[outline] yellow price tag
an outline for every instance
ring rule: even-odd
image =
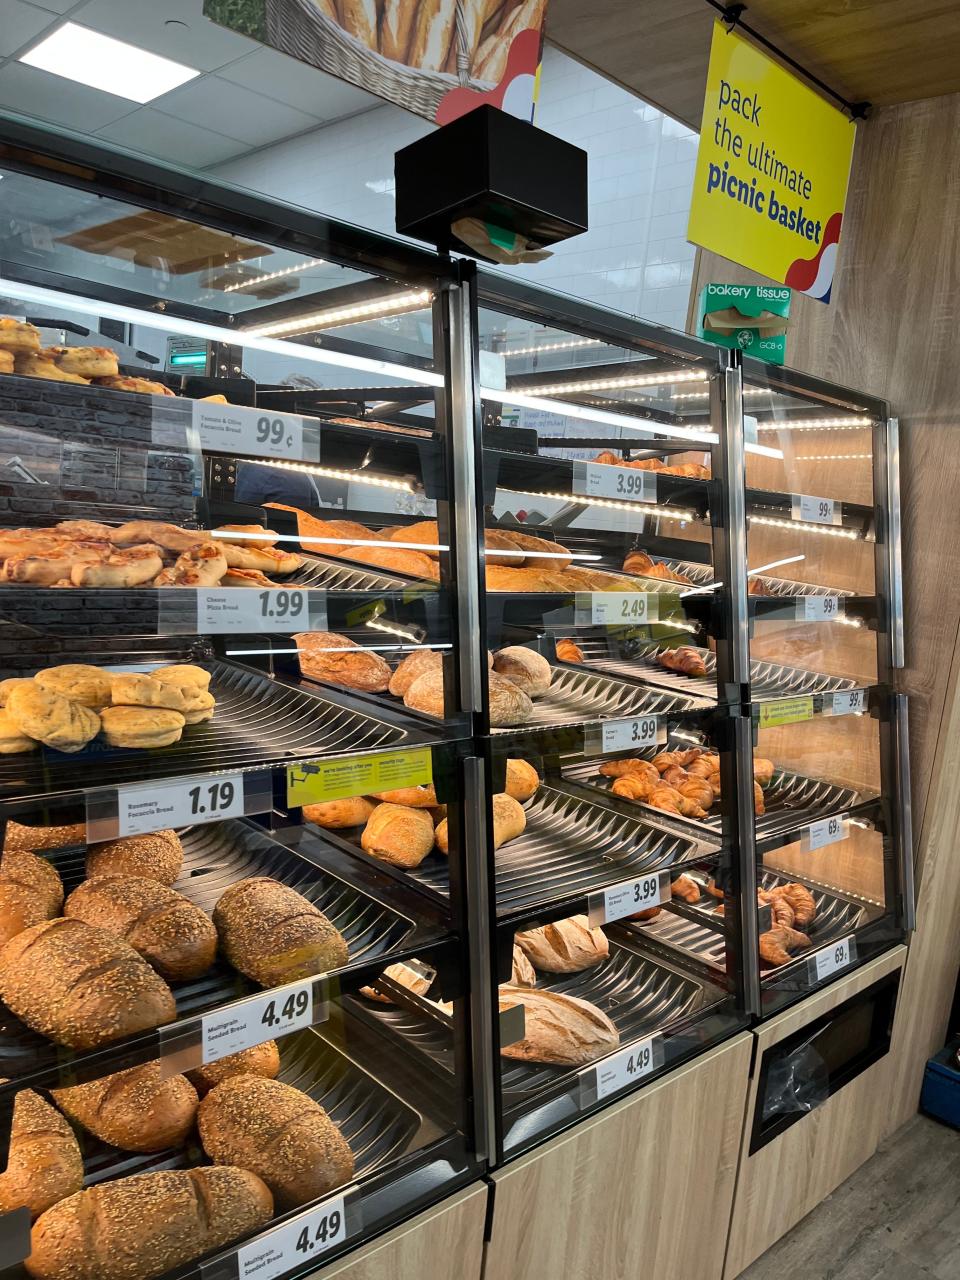
[[[759,712],[759,728],[766,728],[809,720],[814,717],[814,702],[812,696],[806,696],[779,700],[761,704]]]
[[[364,795],[429,783],[433,780],[431,747],[424,747],[404,751],[386,752],[370,755],[304,762],[287,766],[287,805],[291,808],[360,795]]]

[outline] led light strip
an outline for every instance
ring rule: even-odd
[[[316,259],[265,274],[226,286],[221,292],[227,293],[248,290],[267,282],[292,275],[309,269],[315,266],[324,265],[326,260]]]
[[[770,432],[788,430],[849,429],[859,429],[872,426],[875,421],[871,417],[846,415],[839,417],[827,417],[808,419],[785,420],[773,422],[759,423],[758,430]]]
[[[872,460],[873,456],[871,453],[853,453],[855,454],[811,455],[796,455],[796,461],[808,461],[812,460],[821,461],[848,460]]]
[[[606,390],[620,388],[656,387],[660,385],[706,381],[707,373],[703,370],[663,371],[657,374],[642,374],[603,378],[587,381],[578,381],[538,384],[524,389],[532,395],[555,395],[580,391]]]
[[[430,544],[389,540],[359,539],[352,541],[347,536],[329,537],[268,533],[249,533],[230,530],[228,540],[233,541],[237,539],[260,541],[268,539],[272,542],[284,542],[315,543],[327,545],[392,548],[442,552],[450,548],[445,544]],[[198,532],[209,532],[211,537],[223,536],[223,530],[202,531]],[[377,566],[367,566],[372,572]],[[334,513],[337,509],[323,509]]]
[[[709,390],[699,390],[697,391],[674,391],[671,395],[671,399],[676,400],[709,399]],[[767,396],[773,394],[766,389],[747,386],[742,388],[742,395],[745,397]]]
[[[451,642],[447,642],[441,643],[383,644],[363,644],[363,649],[391,651],[446,650],[454,648]],[[225,656],[231,656],[283,654],[301,654],[303,650],[296,648],[288,649],[268,648],[261,649],[227,650]],[[311,646],[311,652],[343,652],[343,648],[322,648],[315,646]],[[369,621],[365,625],[372,625]]]
[[[802,553],[794,556],[776,560],[754,569],[747,569],[747,577],[755,576],[774,568],[801,561],[807,558]],[[713,591],[723,586],[722,581],[693,589],[680,593],[682,597]]]
[[[554,560],[559,558],[583,561],[597,561],[602,560],[602,556],[598,554],[586,553],[578,553],[565,551],[549,552],[530,551],[521,549],[515,550],[487,549],[482,546],[481,551],[484,556],[497,557],[502,556],[510,558],[541,558]]]
[[[601,340],[584,338],[558,341],[536,346],[523,347],[492,353],[505,356],[507,358],[539,354],[545,352],[551,352],[581,348],[593,345],[605,345]]]
[[[280,470],[289,470],[383,488],[413,493],[414,489],[410,482],[375,476],[367,476],[361,472],[344,471],[315,465],[278,460],[258,459],[256,465],[269,467]]]
[[[693,522],[696,518],[695,513],[671,508],[666,508],[640,502],[623,502],[569,494],[527,490],[517,490],[500,488],[498,492],[530,497],[542,497],[560,500],[566,503],[574,502],[583,505],[629,512],[639,515],[663,517],[685,523]],[[511,554],[498,552],[494,554]]]
[[[838,527],[764,516],[748,515],[747,520],[753,524],[807,533],[811,533],[842,538],[852,540],[858,540],[862,536],[856,531]]]
[[[291,336],[311,332],[316,329],[356,323],[368,318],[388,316],[411,310],[421,309],[432,302],[434,293],[426,288],[396,293],[338,308],[329,308],[296,318],[243,329],[240,333],[263,337]]]
[[[435,387],[444,386],[443,374],[376,359],[302,345],[292,346],[286,342],[249,333],[174,316],[165,317],[141,309],[19,283],[0,277],[0,294],[46,307],[68,307],[74,311],[97,317],[108,318],[207,340],[218,341],[318,364],[338,366],[398,379],[403,383]]]

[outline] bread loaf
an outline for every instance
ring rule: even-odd
[[[30,852],[6,849],[0,858],[0,946],[26,928],[57,916],[63,904],[63,887],[58,873],[50,863]]]
[[[491,726],[513,726],[525,724],[532,718],[534,711],[533,704],[529,696],[515,682],[494,671],[488,673],[489,715]]]
[[[408,707],[442,719],[444,715],[444,684],[442,668],[438,667],[423,672],[409,684],[403,696],[404,705]]]
[[[85,840],[85,823],[51,826],[28,826],[8,818],[7,822],[3,847],[4,851],[13,850],[42,851],[59,849],[83,844]]]
[[[412,808],[434,808],[438,805],[434,784],[425,784],[375,794],[375,798],[380,801]]]
[[[25,1206],[33,1219],[59,1201],[81,1190],[83,1182],[83,1164],[79,1146],[70,1125],[53,1107],[32,1090],[22,1088],[14,1098],[9,1148],[6,1169],[0,1176],[0,1214]]]
[[[427,811],[381,802],[371,815],[361,837],[361,845],[364,850],[380,860],[403,867],[412,868],[418,866],[430,852],[434,843],[434,828],[432,819]]]
[[[376,806],[375,802],[363,796],[357,796],[332,801],[303,806],[302,813],[305,820],[325,829],[341,829],[364,825]]]
[[[326,916],[295,890],[271,878],[259,877],[240,881],[230,886],[218,900],[212,918],[219,933],[223,953],[229,962],[243,974],[268,988],[338,968],[348,963],[349,955],[346,941]]]
[[[448,819],[445,817],[437,823],[434,834],[435,847],[445,855],[449,855],[449,832]]]
[[[270,1079],[276,1078],[280,1069],[280,1058],[276,1041],[270,1040],[227,1056],[188,1072],[187,1077],[196,1090],[200,1097],[204,1097],[210,1090],[227,1079],[237,1075],[254,1075]]]
[[[522,1040],[501,1048],[501,1054],[506,1058],[573,1066],[582,1065],[615,1050],[619,1044],[619,1033],[609,1018],[589,1002],[555,992],[504,985],[499,988],[499,1004],[501,1012],[519,1004],[523,1004],[525,1016],[525,1032]]]
[[[104,1142],[126,1151],[153,1152],[183,1145],[194,1123],[198,1101],[196,1089],[182,1074],[161,1079],[161,1063],[155,1061],[103,1077],[92,1082],[50,1090],[57,1104],[70,1119]]]
[[[322,1107],[304,1092],[278,1081],[249,1075],[231,1077],[210,1091],[201,1103],[198,1112],[199,1137],[208,1156],[218,1164],[238,1165],[259,1174],[273,1193],[279,1210],[289,1209],[324,1196],[353,1177],[355,1159],[348,1144]]]
[[[24,1266],[35,1280],[149,1280],[246,1236],[265,1225],[273,1215],[273,1201],[267,1186],[254,1174],[244,1169],[203,1167],[190,1170],[163,1170],[102,1183],[68,1197],[40,1216],[31,1233],[31,1253]]]
[[[438,548],[440,544],[438,521],[427,520],[391,529],[387,536],[393,541],[404,543],[413,543],[432,559],[438,559],[440,554]]]
[[[508,646],[495,654],[493,667],[494,671],[507,678],[531,698],[546,692],[549,688],[552,681],[552,670],[547,660],[534,650],[524,646]]]
[[[391,668],[379,654],[360,645],[343,635],[325,632],[308,632],[295,635],[294,639],[298,647],[300,668],[304,676],[370,692],[382,692],[387,690],[391,676]]]
[[[521,563],[523,568],[561,570],[565,569],[572,564],[572,556],[567,548],[555,542],[515,530],[508,530],[508,536],[517,546],[534,554],[527,556]]]
[[[497,793],[492,798],[494,841],[494,849],[498,849],[502,844],[522,834],[526,827],[526,814],[519,802],[505,793]]]
[[[404,657],[390,677],[389,692],[395,696],[404,697],[411,684],[421,675],[429,671],[442,673],[442,657],[439,651],[430,649],[419,649]]]
[[[434,979],[401,962],[386,967],[381,976],[387,978],[417,995],[426,995]],[[391,996],[385,993],[377,986],[365,986],[360,988],[360,994],[379,1003],[393,1004]]]
[[[506,763],[506,777],[505,790],[506,794],[521,802],[530,799],[539,788],[541,780],[535,768],[525,760],[519,759],[508,759]]]
[[[112,935],[76,920],[61,917],[35,925],[14,936],[0,951],[0,997],[10,1010],[30,1027],[58,1043],[76,1049],[89,1049],[174,1020],[176,1013],[175,999],[163,979],[128,945]]]
[[[182,869],[183,851],[179,838],[173,830],[161,830],[145,835],[126,837],[90,846],[86,858],[86,873],[88,877],[111,875],[141,876],[169,886],[178,878]]]
[[[127,942],[165,978],[172,981],[184,981],[199,977],[210,969],[216,956],[217,934],[213,924],[205,912],[169,887],[144,877],[105,875],[86,880],[69,895],[64,910],[65,915],[106,930]]]
[[[512,968],[510,982],[512,986],[527,987],[535,987],[537,976],[532,965],[522,949],[515,942],[512,952]]]
[[[543,972],[560,973],[578,972],[596,965],[609,956],[609,943],[601,928],[590,929],[586,915],[578,915],[534,929],[515,934],[515,943],[521,948],[535,968]]]

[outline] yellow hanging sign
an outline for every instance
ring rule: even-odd
[[[287,767],[287,805],[291,808],[361,795],[366,795],[429,783],[433,780],[431,747],[420,748],[327,760],[317,760],[298,763]]]

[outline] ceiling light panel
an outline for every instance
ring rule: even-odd
[[[66,22],[21,56],[19,62],[102,91],[142,104],[148,103],[198,76],[198,70],[71,22]]]

